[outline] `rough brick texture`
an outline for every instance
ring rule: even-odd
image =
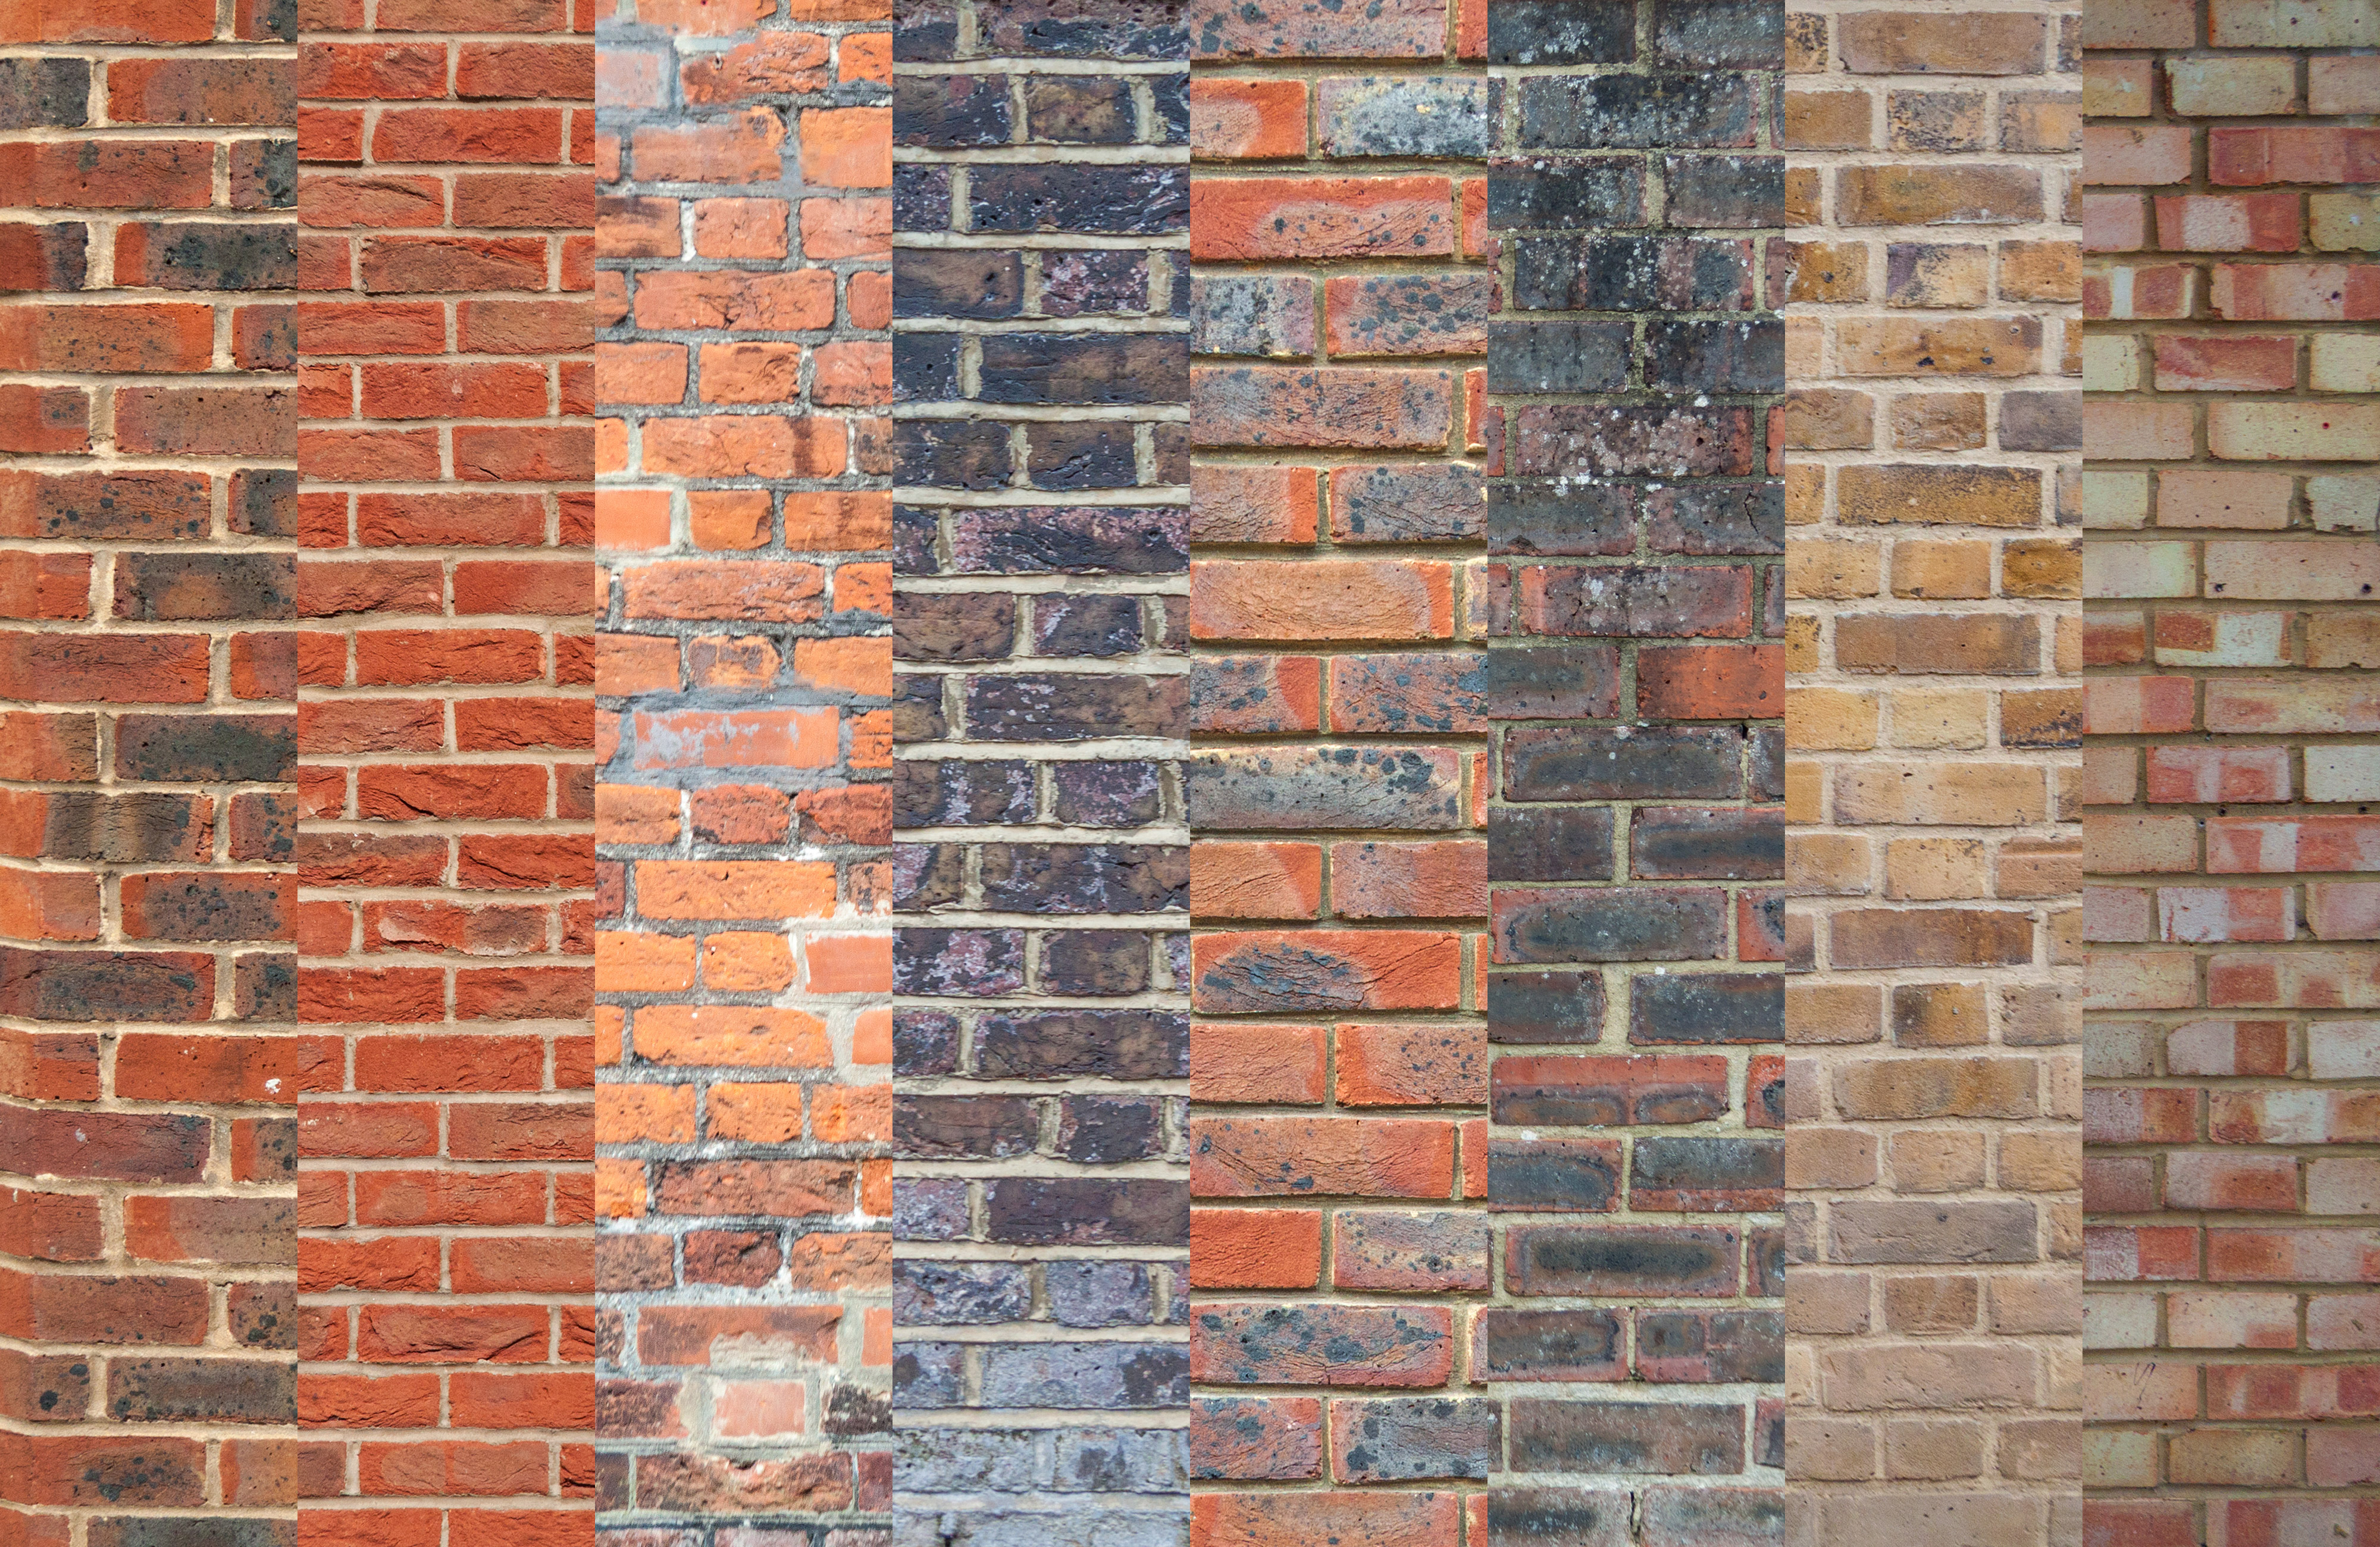
[[[592,6],[558,1],[313,0],[300,8],[298,317],[299,779],[298,1013],[327,1043],[300,1112],[301,1419],[311,1433],[298,1468],[308,1547],[391,1547],[477,1540],[559,1544],[587,1541],[590,1529],[593,1320],[589,959],[597,902],[591,826],[591,629],[600,594],[591,556],[591,368],[583,294],[591,281]]]
[[[2372,1114],[2380,1076],[2380,363],[2373,331],[2379,315],[2380,19],[2369,5],[2209,3],[2087,10],[2086,322],[2087,913],[2090,940],[2085,1262],[2091,1285],[2087,1517],[2092,1540],[2114,1543],[2380,1542],[2380,1439],[2368,1390],[2380,1323],[2372,1215],[2380,1203]]]
[[[295,259],[287,17],[207,3],[132,9],[92,2],[0,8],[0,563],[6,566],[0,679],[0,1539],[17,1547],[99,1547],[135,1542],[294,1547],[294,1102],[336,1054],[294,1028],[288,853],[293,838],[293,398],[287,305]]]
[[[1434,0],[1351,7],[1313,0],[1260,6],[1193,4],[1191,256],[1195,260],[1192,509],[1193,757],[1187,772],[1196,974],[1191,1033],[1194,1543],[1251,1547],[1324,1540],[1480,1547],[1500,1422],[1481,1390],[1472,1316],[1490,1284],[1486,1152],[1487,1047],[1478,976],[1485,960],[1484,427],[1477,407],[1496,289],[1482,214],[1492,121],[1477,10]]]
[[[897,1540],[905,1544],[1174,1547],[1185,1532],[1187,852],[1183,809],[1187,373],[1187,46],[1181,5],[1106,0],[904,0],[897,24],[895,244],[899,891],[897,1064],[901,1256],[896,1267]]]
[[[603,415],[598,538],[611,566],[606,630],[599,642],[599,827],[610,919],[597,944],[601,1327],[600,1440],[604,1540],[636,1547],[881,1547],[890,1501],[891,937],[880,915],[890,888],[891,508],[883,408],[890,392],[889,3],[657,5],[607,8],[601,37],[599,391]]]
[[[1793,239],[1777,249],[1767,282],[1787,316],[1789,579],[1788,952],[1787,1181],[1798,1236],[1789,1284],[1788,1472],[1815,1540],[1869,1544],[1932,1535],[1999,1544],[2072,1542],[2078,1530],[2080,1297],[2080,550],[2071,530],[2082,439],[2075,369],[2081,258],[2071,220],[2079,160],[2077,17],[2070,6],[2027,2],[1978,14],[1955,6],[1812,6],[1791,16],[1785,125]]]
[[[1484,213],[1510,314],[1488,336],[1486,391],[1492,408],[1487,708],[1496,752],[1486,810],[1491,930],[1488,1201],[1498,1237],[1496,1294],[1475,1332],[1472,1372],[1500,1403],[1505,1432],[1488,1517],[1489,1542],[1549,1537],[1650,1542],[1775,1540],[1781,1528],[1782,1288],[1781,981],[1783,498],[1769,432],[1782,383],[1783,331],[1759,280],[1784,219],[1783,164],[1769,127],[1780,84],[1782,0],[1662,0],[1586,8],[1488,0],[1488,63],[1505,97]]]

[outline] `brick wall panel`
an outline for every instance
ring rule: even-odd
[[[1503,1417],[1483,1395],[1475,1313],[1490,1285],[1485,1135],[1488,1049],[1480,993],[1488,876],[1483,653],[1496,593],[1483,582],[1488,436],[1477,399],[1499,295],[1479,218],[1496,101],[1469,11],[1431,0],[1341,14],[1318,5],[1254,9],[1191,5],[1194,277],[1190,817],[1195,973],[1191,1037],[1194,1542],[1285,1543],[1323,1534],[1444,1546],[1486,1541],[1487,1480],[1502,1443]]]
[[[587,1540],[593,1491],[592,1043],[587,1022],[598,888],[591,832],[592,636],[601,593],[593,561],[589,288],[592,283],[592,5],[461,6],[384,0],[379,6],[307,6],[294,86],[298,104],[298,538],[299,828],[295,839],[298,1014],[325,1046],[300,1112],[301,1418],[310,1434],[294,1465],[310,1543]]]
[[[55,4],[0,15],[0,689],[6,840],[0,847],[0,1540],[33,1547],[210,1540],[249,1547],[294,1544],[296,1404],[294,1107],[300,1090],[322,1079],[328,1048],[294,1026],[289,944],[294,900],[283,859],[294,834],[293,451],[297,421],[287,331],[297,226],[288,204],[290,34],[211,5],[164,6],[138,20],[108,5]]]
[[[1769,133],[1783,52],[1783,6],[1641,5],[1583,16],[1519,0],[1488,0],[1488,68],[1505,96],[1484,214],[1511,320],[1488,337],[1486,386],[1500,458],[1488,490],[1488,581],[1498,612],[1486,700],[1495,750],[1487,812],[1490,920],[1488,1202],[1496,1226],[1496,1292],[1475,1334],[1472,1370],[1504,1413],[1488,1541],[1572,1531],[1611,1541],[1767,1541],[1780,1534],[1784,1153],[1777,1088],[1781,1043],[1783,493],[1769,432],[1784,366],[1784,330],[1758,280],[1785,219],[1781,159]]]
[[[599,825],[607,914],[596,941],[599,1114],[601,1521],[608,1541],[679,1547],[883,1542],[890,1495],[891,938],[880,917],[890,895],[891,504],[883,412],[889,391],[889,6],[871,3],[665,6],[608,9],[601,37],[598,392],[603,415],[597,540],[609,564],[607,610],[598,647]]]
[[[2372,373],[2374,170],[2363,149],[2380,132],[2372,17],[2350,6],[2289,12],[2217,2],[2092,12],[2083,169],[2089,462],[2083,490],[2089,735],[2084,767],[2089,978],[2085,1267],[2091,1288],[2087,1516],[2094,1536],[2119,1541],[2380,1541],[2369,1407],[2347,1395],[2370,1369],[2371,1338],[2351,1329],[2371,1303],[2372,1163],[2362,1151],[2374,1078],[2370,802],[2375,796],[2374,523],[2380,509],[2380,378]]]
[[[1937,1524],[1996,1543],[2077,1540],[2080,1388],[2079,749],[2078,334],[2076,13],[2028,4],[1976,14],[1944,6],[1821,6],[1793,11],[1783,115],[1793,240],[1777,247],[1768,282],[1787,318],[1789,574],[1788,944],[1800,973],[1788,987],[1787,1163],[1801,1253],[1789,1272],[1788,1469],[1819,1541],[1877,1541]]]
[[[902,1224],[896,1274],[897,1541],[1176,1544],[1184,1531],[1187,957],[1184,802],[1187,348],[1187,33],[1179,4],[1110,6],[1045,0],[901,6],[896,27],[894,272],[897,521],[898,1134]]]

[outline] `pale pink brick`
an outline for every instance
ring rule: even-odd
[[[2268,819],[2216,817],[2207,822],[2209,873],[2337,872],[2380,869],[2380,816],[2345,815]]]
[[[2086,805],[2116,806],[2128,805],[2135,798],[2139,787],[2138,753],[2133,748],[2124,746],[2087,745],[2083,748],[2082,801]]]
[[[2187,1151],[2169,1154],[2166,1161],[2166,1202],[2172,1208],[2195,1211],[2278,1212],[2298,1212],[2298,1164],[2293,1156],[2230,1155]]]
[[[2306,1311],[2307,1346],[2320,1350],[2359,1350],[2380,1349],[2380,1295],[2367,1294],[2314,1295],[2308,1297]]]
[[[2159,666],[2285,667],[2290,664],[2290,615],[2283,613],[2212,613],[2192,610],[2161,610],[2156,617],[2153,658]]]
[[[2187,1008],[2197,1005],[2195,960],[2184,952],[2127,952],[2094,951],[2085,958],[2086,1006],[2093,1011]]]
[[[2380,951],[2311,951],[2288,953],[2217,953],[2207,963],[2207,1003],[2210,1007],[2266,1006],[2299,1008],[2380,1008]]]
[[[2205,728],[2215,733],[2326,734],[2359,734],[2380,730],[2380,680],[2367,676],[2361,679],[2306,678],[2288,683],[2265,678],[2212,678],[2208,683]]]
[[[2328,126],[2243,128],[2214,128],[2207,131],[2207,179],[2216,186],[2246,187],[2277,183],[2306,184],[2363,183],[2380,179],[2380,128]]]
[[[2186,403],[2112,399],[2086,398],[2083,413],[2085,459],[2112,461],[2190,459],[2195,453],[2194,410]]]
[[[2297,1297],[2288,1293],[2176,1291],[2167,1297],[2168,1341],[2176,1347],[2288,1349],[2297,1346]]]
[[[2134,735],[2186,732],[2193,727],[2196,682],[2186,676],[2135,677],[2098,678],[2086,683],[2086,729],[2092,735]]]
[[[2101,1421],[2152,1421],[2187,1419],[2198,1416],[2198,1370],[2185,1361],[2163,1360],[2086,1365],[2083,1379],[2085,1417]]]
[[[2192,131],[2187,125],[2122,126],[2086,126],[2083,135],[2083,181],[2093,186],[2155,186],[2184,182],[2192,176]]]
[[[2231,942],[2277,943],[2295,937],[2294,893],[2287,887],[2162,887],[2157,892],[2159,939],[2178,944],[2211,944]]]
[[[2085,940],[2096,944],[2138,944],[2147,942],[2155,932],[2154,895],[2149,889],[2092,886],[2083,888],[2082,902]]]
[[[2380,317],[2380,266],[2331,263],[2298,263],[2239,264],[2216,264],[2212,281],[2211,303],[2216,315],[2233,321],[2358,321]]]
[[[2317,56],[2308,61],[2308,112],[2319,116],[2380,114],[2380,55]]]
[[[2380,546],[2360,543],[2287,542],[2211,542],[2204,544],[2204,567],[2206,594],[2234,600],[2345,601],[2370,599],[2380,592]]]
[[[2199,286],[2200,271],[2196,265],[2180,263],[2117,265],[2085,277],[2082,300],[2086,318],[2096,320],[2156,320],[2186,318],[2192,313]]]
[[[2313,1214],[2348,1215],[2380,1213],[2380,1158],[2315,1158],[2307,1168],[2306,1209]]]
[[[2285,1228],[2208,1231],[2208,1281],[2243,1282],[2362,1284],[2380,1281],[2380,1230]]]
[[[2204,336],[2166,335],[2155,339],[2155,386],[2161,391],[2265,392],[2288,390],[2297,384],[2297,340],[2291,335],[2231,335]]]
[[[2137,194],[2089,194],[2081,199],[2081,209],[2083,250],[2088,252],[2120,252],[2139,250],[2147,245],[2147,215],[2144,201]]]
[[[2157,474],[2156,521],[2160,527],[2216,527],[2233,529],[2286,529],[2289,520],[2293,480],[2286,473],[2213,469],[2168,469]]]
[[[2380,461],[2380,403],[2323,403],[2220,401],[2207,405],[2207,444],[2214,456],[2228,460]]]
[[[2287,748],[2230,748],[2209,746],[2159,746],[2147,749],[2147,799],[2153,803],[2280,802],[2290,798],[2291,779]]]
[[[2243,1020],[2221,1019],[2192,1021],[2171,1029],[2166,1039],[2167,1071],[2174,1076],[2278,1076],[2288,1073],[2289,1024],[2285,1020]]]
[[[2330,941],[2380,940],[2380,882],[2333,882],[2309,883],[2307,890],[2307,921],[2315,938]]]

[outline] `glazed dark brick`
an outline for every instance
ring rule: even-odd
[[[924,250],[904,262],[894,275],[893,305],[895,317],[999,319],[1015,317],[1023,308],[1024,260],[1020,253],[972,250]],[[921,379],[915,373],[928,371],[927,363],[906,353],[920,347],[921,335],[910,335],[896,343],[896,373],[904,383]],[[956,355],[956,335],[936,340]]]
[[[1047,231],[1124,235],[1150,235],[1181,227],[1188,216],[1187,168],[1058,164],[1054,165],[990,165],[973,170],[968,186],[970,229],[980,232],[1018,233]]]

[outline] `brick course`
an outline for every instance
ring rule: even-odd
[[[1187,957],[1184,773],[1187,339],[1187,37],[1180,6],[1052,0],[902,5],[896,29],[894,274],[899,655],[898,1125],[901,1228],[896,1289],[899,1542],[1172,1544],[1184,1532]]]
[[[1473,1373],[1502,1405],[1506,1431],[1488,1520],[1490,1541],[1574,1532],[1589,1541],[1770,1541],[1781,1528],[1782,1268],[1781,1005],[1783,503],[1769,426],[1782,382],[1783,334],[1758,278],[1784,219],[1783,163],[1769,134],[1782,51],[1782,5],[1653,3],[1580,13],[1519,0],[1488,0],[1488,67],[1505,95],[1484,216],[1511,312],[1488,339],[1489,482],[1487,707],[1496,759],[1486,813],[1491,927],[1488,1202],[1497,1223],[1497,1292],[1474,1334]]]
[[[891,937],[880,917],[890,894],[891,501],[884,406],[889,396],[889,5],[867,3],[672,6],[607,12],[601,36],[598,389],[603,419],[597,526],[611,574],[596,669],[601,776],[596,801],[608,919],[597,943],[601,1328],[599,1441],[605,1540],[638,1545],[882,1543],[890,1498]]]
[[[1192,1042],[1193,1541],[1212,1547],[1318,1540],[1485,1543],[1488,1477],[1500,1445],[1500,1415],[1482,1393],[1474,1313],[1489,1286],[1482,969],[1488,856],[1483,835],[1484,423],[1478,402],[1496,287],[1481,218],[1492,116],[1475,7],[1422,1],[1365,7],[1191,5],[1193,337],[1191,905],[1196,925]]]
[[[2089,467],[2085,475],[2089,998],[2085,1265],[2091,1287],[2087,1522],[2110,1543],[2380,1541],[2369,1494],[2380,1473],[2369,1404],[2351,1394],[2372,1366],[2370,1216],[2380,1185],[2365,1154],[2376,1058],[2371,799],[2380,798],[2374,563],[2380,400],[2369,335],[2380,305],[2371,222],[2380,89],[2370,8],[2324,4],[2294,11],[2215,1],[2090,10],[2083,208]]]
[[[1949,7],[1813,6],[1791,17],[1785,123],[1793,240],[1778,248],[1769,284],[1788,320],[1789,683],[1789,945],[1800,972],[1788,989],[1787,1178],[1800,1239],[1789,1289],[1787,1469],[1819,1541],[1897,1541],[1919,1522],[2004,1543],[2075,1541],[2079,1468],[2079,913],[2080,571],[2075,491],[2081,444],[2076,371],[2078,62],[2072,8],[2028,4],[1977,14]]]
[[[322,1078],[334,1049],[294,1027],[287,851],[294,837],[294,395],[286,290],[294,278],[288,30],[245,8],[165,6],[136,24],[113,5],[57,3],[0,13],[0,560],[7,574],[0,649],[6,845],[0,862],[0,1541],[39,1547],[210,1540],[243,1547],[295,1543],[295,1110],[298,1091]]]
[[[591,284],[592,5],[320,1],[304,7],[298,68],[298,1012],[327,1046],[300,1111],[301,1419],[311,1435],[295,1461],[309,1544],[407,1544],[471,1537],[543,1544],[587,1541],[593,1492],[592,1046],[587,1021],[598,897],[592,840],[592,427],[586,292]]]

